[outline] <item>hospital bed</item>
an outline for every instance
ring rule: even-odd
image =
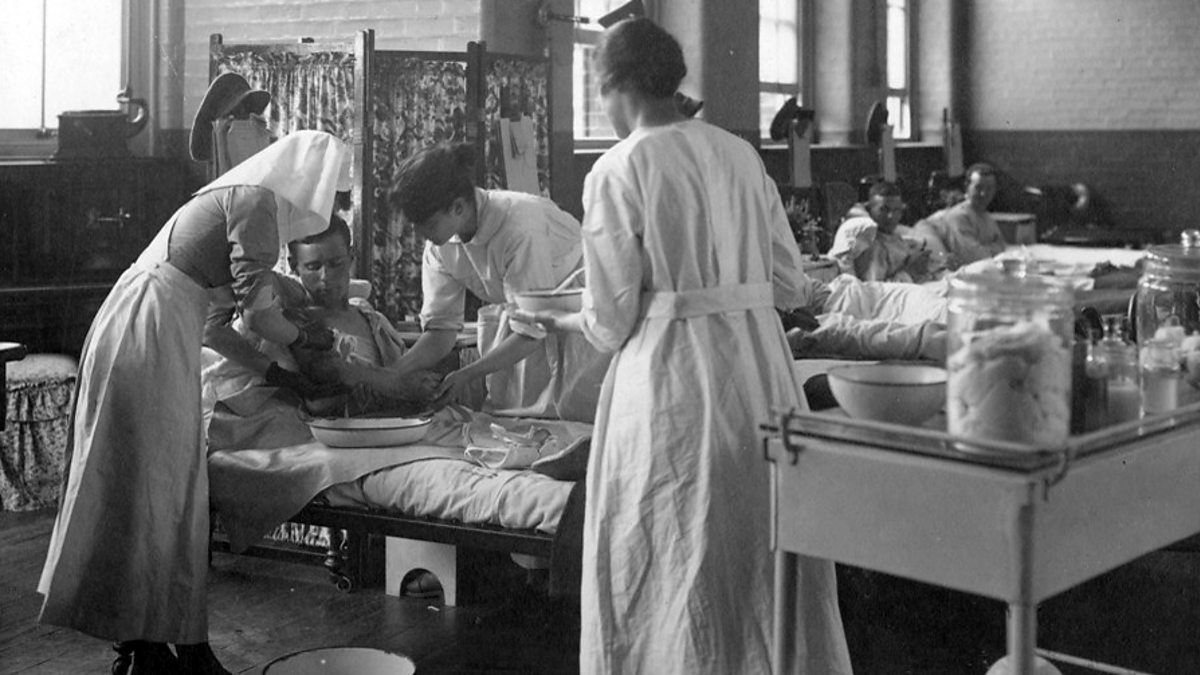
[[[555,432],[581,439],[566,462],[540,473],[529,470],[491,469],[468,460],[463,449],[432,436],[413,445],[385,448],[340,449],[327,447],[311,438],[279,447],[220,450],[209,452],[210,499],[215,520],[214,550],[251,553],[325,565],[337,587],[348,590],[384,582],[386,593],[400,595],[407,575],[425,569],[439,578],[447,606],[470,601],[475,580],[467,575],[471,556],[486,551],[515,554],[525,561],[549,562],[549,593],[557,595],[577,594],[583,505],[582,484],[562,478],[580,478],[591,425],[528,420],[537,424],[571,426]],[[486,428],[490,417],[473,414],[471,425]],[[451,430],[458,420],[442,423]]]

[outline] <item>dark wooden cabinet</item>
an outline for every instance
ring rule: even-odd
[[[91,321],[119,274],[131,264],[171,215],[187,199],[191,185],[186,164],[182,160],[155,158],[117,158],[113,159],[0,161],[0,339],[19,341],[29,346],[31,352],[51,352],[77,355]]]

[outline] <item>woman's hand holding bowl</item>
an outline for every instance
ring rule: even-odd
[[[507,309],[510,318],[522,322],[540,325],[548,331],[557,332],[582,332],[582,319],[580,313],[554,309],[546,309],[535,311],[527,311],[510,305]]]

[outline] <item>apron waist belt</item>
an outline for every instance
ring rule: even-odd
[[[773,285],[768,283],[718,286],[677,292],[648,292],[643,295],[643,305],[646,309],[646,318],[686,319],[705,315],[774,307]]]

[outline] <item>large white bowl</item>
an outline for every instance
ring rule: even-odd
[[[515,300],[518,307],[527,312],[534,312],[548,310],[556,310],[570,312],[577,312],[581,310],[583,288],[574,288],[558,291],[547,290],[543,291],[531,291],[516,294]]]
[[[945,406],[947,373],[944,368],[928,364],[905,362],[883,362],[867,364],[851,364],[832,367],[828,372],[829,388],[844,411],[854,418],[912,425],[921,425]]]
[[[412,675],[417,671],[414,662],[407,657],[377,649],[356,647],[340,647],[336,648],[320,648],[299,652],[273,660],[264,668],[263,675]]]
[[[309,426],[315,438],[327,446],[343,448],[380,447],[411,444],[423,438],[431,422],[429,418],[377,417],[351,417],[349,418],[322,418],[311,420]]]

